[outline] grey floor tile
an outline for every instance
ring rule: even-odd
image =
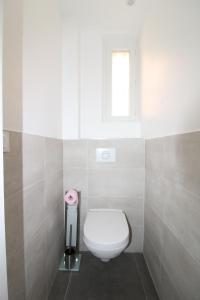
[[[107,263],[104,263],[87,252],[82,254],[82,258],[80,272],[74,272],[70,273],[62,272],[58,272],[48,300],[159,300],[156,293],[142,254],[125,253]]]
[[[70,277],[70,274],[72,274],[68,272],[64,272],[58,271],[53,285],[49,296],[48,299],[49,300],[64,300],[65,295],[67,290]]]
[[[159,300],[157,293],[152,280],[149,273],[147,266],[145,262],[143,254],[137,253],[139,254],[134,254],[135,264],[136,262],[138,272],[140,276],[141,281],[146,295],[146,298],[149,300]]]
[[[80,273],[72,273],[72,276],[67,295],[66,294],[65,300],[113,300],[146,300],[145,295],[141,281],[132,255],[130,254],[123,254],[119,257],[107,263],[103,263],[98,259],[89,254],[84,254],[82,260]]]

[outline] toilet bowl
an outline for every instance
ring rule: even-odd
[[[129,229],[126,217],[124,213],[120,210],[108,209],[92,209],[88,211],[84,225],[83,236],[84,242],[93,255],[99,258],[103,261],[106,262],[113,258],[117,257],[126,247],[129,241]]]

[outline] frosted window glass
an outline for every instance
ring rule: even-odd
[[[112,105],[111,110],[112,116],[117,117],[126,117],[130,115],[130,52],[128,51],[112,51]]]

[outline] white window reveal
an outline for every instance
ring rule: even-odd
[[[135,66],[133,57],[134,55],[133,44],[132,40],[123,37],[119,38],[114,38],[104,40],[104,79],[103,77],[104,85],[103,108],[103,121],[130,121],[135,119],[135,109],[136,103],[135,94],[136,96],[135,87],[135,78],[134,80],[135,69],[134,71]]]

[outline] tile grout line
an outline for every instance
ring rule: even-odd
[[[67,294],[68,294],[71,283],[72,277],[72,272],[70,272],[70,274],[68,284],[65,292],[64,299],[62,300],[67,300]]]

